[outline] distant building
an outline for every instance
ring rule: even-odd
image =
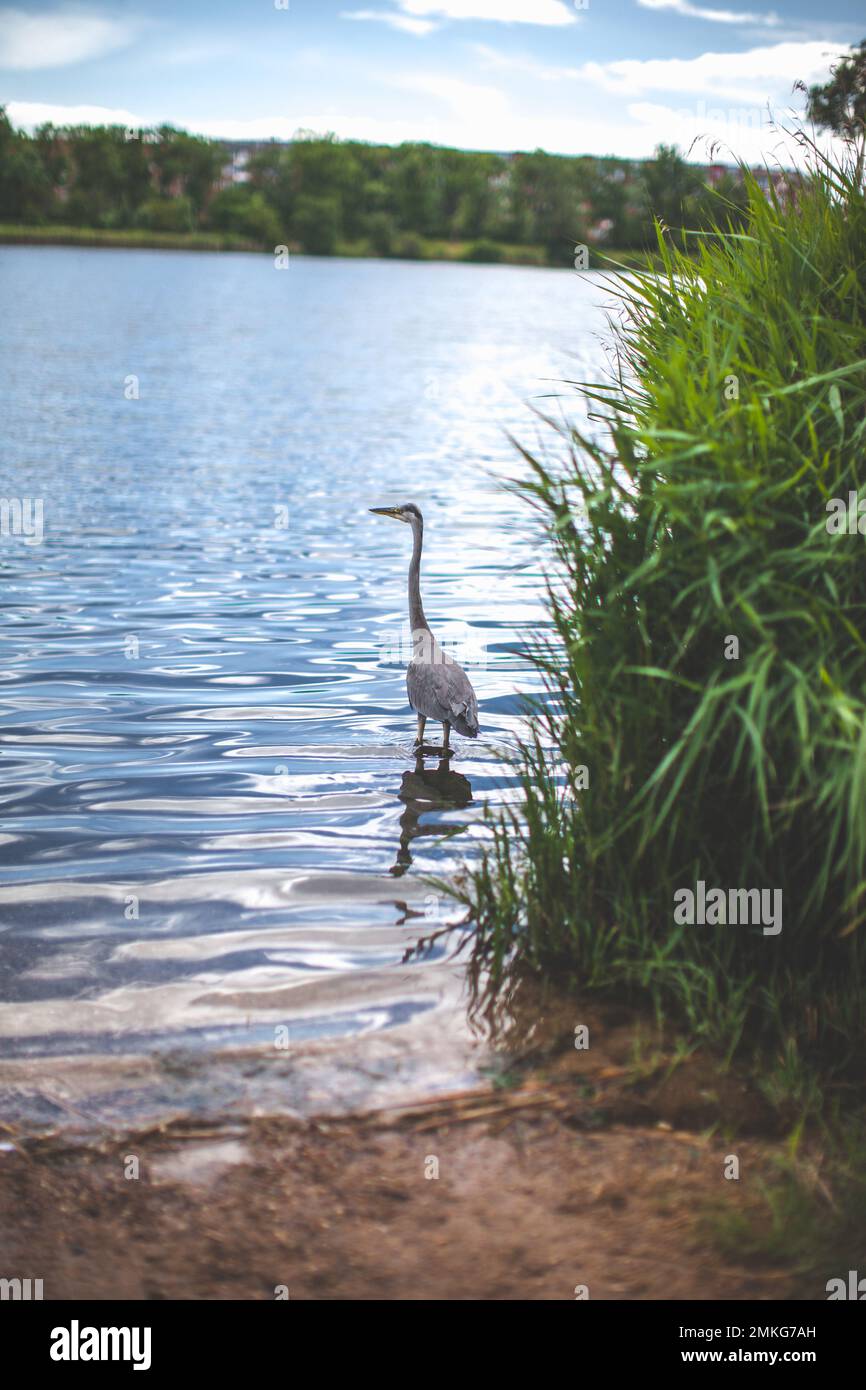
[[[228,160],[222,167],[218,181],[219,188],[249,183],[251,178],[251,174],[248,167],[252,152],[248,147],[227,149]]]

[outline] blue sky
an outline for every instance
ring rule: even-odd
[[[477,149],[511,150],[541,147],[555,152],[645,156],[660,140],[687,148],[698,137],[693,158],[702,157],[706,137],[717,139],[731,155],[754,160],[779,151],[781,136],[769,126],[767,103],[780,118],[802,105],[791,84],[823,78],[832,58],[866,37],[864,0],[779,0],[765,10],[761,0],[287,0],[152,0],[145,6],[118,0],[111,4],[26,3],[0,6],[0,99],[16,124],[30,126],[43,120],[175,124],[203,133],[244,138],[289,138],[299,128],[391,143],[413,138]]]

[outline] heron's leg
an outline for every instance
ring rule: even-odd
[[[415,747],[423,745],[424,737],[424,733],[426,722],[426,718],[418,714],[418,730]]]
[[[443,741],[443,747],[446,752],[450,751],[449,739],[450,735],[450,723],[446,721],[443,721],[444,736]]]

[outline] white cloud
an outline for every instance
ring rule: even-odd
[[[776,163],[786,168],[804,166],[807,157],[804,150],[792,140],[784,128],[794,126],[786,111],[728,108],[715,104],[711,97],[710,102],[700,101],[694,107],[680,108],[652,103],[634,103],[628,105],[629,131],[622,148],[647,153],[661,143],[678,145],[692,161],[729,164],[742,159],[752,165],[770,165]],[[818,135],[815,141],[823,151],[842,157],[843,144],[830,135]]]
[[[739,157],[756,164],[777,158],[786,166],[802,161],[802,153],[771,126],[767,111],[745,111],[739,107],[723,107],[715,96],[687,107],[647,102],[628,102],[613,117],[609,111],[565,116],[511,109],[502,93],[492,89],[430,76],[424,89],[439,100],[439,109],[428,109],[423,117],[407,114],[393,117],[327,108],[246,120],[223,118],[174,121],[179,125],[210,137],[243,140],[290,139],[300,130],[335,133],[338,137],[387,144],[420,141],[471,149],[514,150],[545,149],[553,153],[611,155],[633,159],[649,157],[659,143],[676,143],[686,152],[697,138],[691,158],[699,162],[709,160],[708,140],[719,143],[715,157],[724,163]],[[14,125],[32,128],[47,120],[57,124],[118,124],[137,128],[161,124],[161,118],[114,108],[9,102],[8,113]],[[399,81],[408,88],[414,84],[408,77]]]
[[[700,7],[695,5],[688,0],[636,0],[641,7],[653,10],[670,10],[682,16],[726,24],[755,25],[771,27],[778,27],[783,23],[775,12],[763,13],[741,12],[724,9]]]
[[[425,36],[439,27],[446,20],[487,21],[509,24],[520,23],[549,27],[570,25],[576,22],[577,17],[565,0],[395,0],[398,10],[363,10],[342,13],[342,18],[386,23],[393,27],[418,36]]]
[[[784,142],[781,132],[775,128],[766,108],[722,108],[700,101],[692,108],[679,108],[653,103],[632,103],[626,109],[634,125],[632,138],[638,142],[652,140],[653,148],[657,143],[674,144],[698,161],[713,157],[723,163],[730,163],[735,158],[744,158],[751,162],[761,162],[772,157],[772,152]],[[784,162],[791,163],[790,154]],[[718,147],[711,157],[714,145]]]
[[[349,93],[301,109],[288,101],[274,115],[235,120],[216,105],[154,110],[137,113],[108,107],[9,102],[12,123],[32,128],[40,123],[151,126],[167,121],[216,138],[289,140],[301,129],[383,144],[416,141],[471,149],[504,151],[543,148],[554,153],[612,155],[630,158],[648,157],[659,143],[675,143],[687,151],[697,137],[692,159],[706,159],[706,141],[718,141],[723,162],[740,156],[754,163],[777,155],[784,164],[797,160],[797,149],[772,127],[768,107],[786,122],[791,104],[800,102],[792,92],[793,80],[820,81],[845,45],[802,41],[778,43],[741,52],[705,53],[693,59],[625,60],[568,67],[545,64],[529,56],[501,55],[494,49],[475,49],[490,72],[515,72],[514,81],[485,80],[484,66],[477,64],[478,81],[468,81],[434,69],[381,74],[375,104],[354,104]]]
[[[219,38],[209,39],[205,38],[191,42],[181,42],[164,50],[159,57],[161,62],[174,65],[202,66],[206,64],[236,58],[238,50],[237,43]]]
[[[422,92],[438,101],[460,121],[470,127],[497,121],[508,114],[508,102],[505,94],[496,88],[472,83],[438,74],[414,74],[391,79],[390,85],[414,92]]]
[[[577,79],[584,75],[582,69],[574,67],[561,67],[543,63],[523,55],[505,54],[484,44],[474,44],[470,46],[484,70],[517,72],[542,82],[552,82]]]
[[[45,123],[59,125],[119,125],[138,128],[160,123],[150,121],[122,108],[112,108],[96,105],[66,105],[37,102],[9,101],[5,106],[12,126],[32,130]]]
[[[486,20],[504,23],[522,23],[546,26],[557,26],[568,25],[575,22],[576,16],[563,0],[397,0],[400,8],[410,15],[421,16],[432,16],[460,20]]]
[[[342,12],[340,17],[348,20],[381,22],[401,31],[409,33],[415,36],[422,37],[433,31],[438,27],[434,21],[418,18],[414,18],[407,15],[393,11],[384,11],[362,10],[363,11]]]
[[[197,133],[219,139],[254,140],[290,140],[302,131],[320,134],[332,133],[343,139],[356,140],[385,144],[430,140],[436,138],[425,132],[424,123],[408,117],[397,119],[323,109],[310,112],[301,112],[293,116],[275,116],[241,120],[228,118],[204,119],[185,125]]]
[[[619,97],[634,96],[653,91],[725,97],[765,107],[768,100],[788,102],[796,78],[809,82],[826,77],[831,60],[848,50],[846,45],[803,40],[760,47],[742,52],[707,53],[688,59],[619,60],[608,63],[589,62],[575,67],[546,64],[524,55],[504,54],[484,44],[472,45],[481,69],[518,73],[543,83],[568,82],[586,85],[587,81]]]
[[[259,140],[291,140],[299,131],[332,132],[343,138],[389,143],[431,138],[419,133],[419,123],[409,116],[396,120],[355,114],[324,108],[311,112],[244,119],[227,117],[188,119],[164,118],[170,123],[195,133],[215,138]],[[126,109],[95,105],[65,105],[54,103],[9,101],[6,108],[11,124],[17,128],[32,130],[47,122],[57,125],[119,125],[135,128],[152,128],[163,124],[163,114],[139,114]]]
[[[18,8],[0,8],[0,69],[35,70],[67,66],[101,56],[129,43],[135,34],[134,26],[121,20],[69,10],[33,15]]]
[[[575,76],[593,82],[611,92],[632,95],[653,91],[684,94],[704,94],[756,104],[789,95],[794,82],[799,79],[807,83],[826,77],[831,59],[839,57],[839,45],[811,41],[779,43],[736,53],[706,53],[691,59],[619,60],[603,64],[590,62],[575,70]]]

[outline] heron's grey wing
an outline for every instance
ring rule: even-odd
[[[461,667],[454,661],[434,668],[442,673],[439,684],[442,701],[446,704],[451,711],[449,722],[465,737],[476,737],[479,730],[478,710],[476,694],[468,677]]]
[[[452,661],[430,663],[410,663],[407,672],[407,687],[410,703],[419,714],[436,721],[451,724],[464,736],[475,737],[479,729],[477,699],[470,681],[460,666]]]
[[[425,687],[422,673],[425,668],[420,663],[410,662],[407,669],[406,678],[407,692],[411,706],[420,714],[426,713],[422,707],[425,702],[425,697],[424,693]],[[439,716],[430,716],[435,718]]]

